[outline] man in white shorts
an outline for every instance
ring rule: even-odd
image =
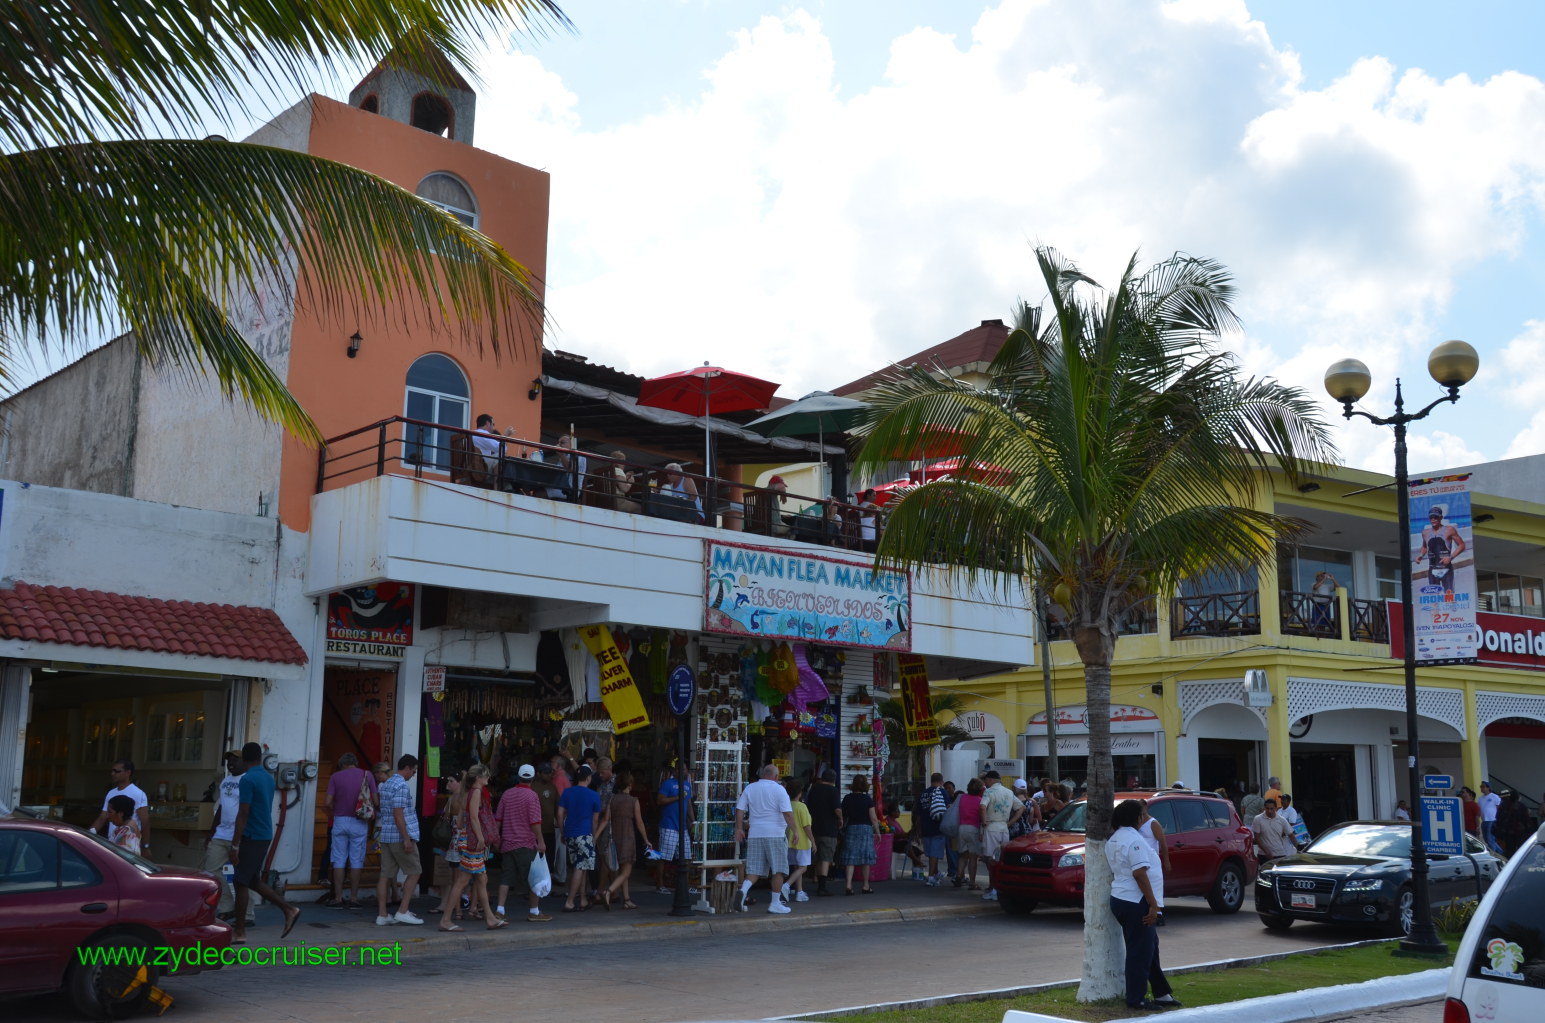
[[[996,770],[989,770],[981,777],[987,787],[983,794],[981,803],[982,837],[983,853],[986,858],[996,863],[1003,847],[1009,839],[1009,827],[1024,811],[1024,806],[1001,782],[1001,775]],[[986,901],[997,901],[997,892],[991,888],[982,896]]]
[[[776,766],[769,764],[760,769],[759,778],[744,789],[737,802],[735,818],[735,842],[745,844],[747,878],[742,882],[739,909],[745,911],[750,889],[762,876],[772,879],[768,913],[786,914],[792,911],[780,896],[787,870],[788,854],[787,832],[795,825],[789,794],[778,781],[779,773]]]

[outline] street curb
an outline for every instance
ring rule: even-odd
[[[564,926],[525,923],[511,913],[509,927],[490,932],[475,924],[465,932],[443,933],[432,930],[434,923],[426,923],[423,928],[398,925],[382,929],[382,938],[341,939],[329,943],[349,947],[391,947],[400,943],[405,961],[490,948],[544,947],[615,942],[636,942],[668,937],[719,937],[835,926],[853,926],[970,917],[984,914],[981,906],[944,906],[904,908],[888,907],[802,915],[797,912],[783,916],[755,912],[643,920],[636,923],[602,927]],[[307,937],[297,930],[296,937]]]
[[[1005,1000],[1050,989],[1079,983],[1079,977],[1033,985],[965,992],[926,998],[842,1008],[771,1018],[777,1020],[804,1021],[811,1023],[884,1011],[902,1011],[977,1001]],[[1400,939],[1383,938],[1272,953],[1238,959],[1214,960],[1166,969],[1166,974],[1171,976],[1246,967],[1329,950],[1354,948],[1391,943]],[[1340,985],[1333,988],[1319,988],[1297,993],[1271,996],[1240,1002],[1223,1003],[1191,1010],[1172,1010],[1164,1014],[1164,1020],[1180,1022],[1224,1019],[1221,1015],[1196,1016],[1192,1014],[1223,1008],[1235,1014],[1239,1007],[1272,1000],[1297,998],[1315,992],[1357,988],[1362,985]],[[1004,1013],[1004,1023],[1079,1023],[1059,1017],[1011,1010]],[[1309,1021],[1326,1009],[1305,1015],[1278,1017],[1244,1015],[1252,1023],[1295,1023]],[[1369,1008],[1377,1005],[1426,1000],[1433,996],[1418,992],[1350,1008]],[[1422,972],[1377,980],[1406,981],[1428,975]],[[1231,1014],[1230,1021],[1242,1018]],[[1128,1019],[1113,1023],[1132,1023]]]

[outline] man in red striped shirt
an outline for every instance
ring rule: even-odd
[[[505,903],[511,889],[527,895],[529,905],[528,922],[549,922],[552,918],[540,911],[538,896],[530,889],[529,872],[536,856],[545,854],[540,799],[530,784],[536,773],[532,765],[524,764],[518,770],[518,784],[505,792],[498,805],[495,816],[500,828],[498,843],[502,864],[496,911],[501,917],[505,916]]]

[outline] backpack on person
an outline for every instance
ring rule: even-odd
[[[357,819],[368,821],[374,818],[376,812],[369,783],[370,779],[370,773],[362,771],[362,777],[354,811],[354,815]]]

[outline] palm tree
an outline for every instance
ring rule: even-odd
[[[948,749],[970,739],[972,734],[953,722],[964,710],[964,701],[959,694],[943,690],[930,693],[930,707],[936,723],[942,713],[952,715],[952,721],[937,725],[938,741],[929,747],[906,745],[905,717],[902,702],[896,698],[887,698],[876,702],[875,715],[884,722],[885,734],[889,739],[893,756],[900,748],[906,751],[906,777],[908,784],[908,794],[922,778],[919,766],[925,762],[918,757],[919,752],[925,754],[935,745]]]
[[[320,309],[369,312],[412,298],[404,317],[495,349],[536,342],[541,315],[538,291],[526,270],[498,245],[426,202],[374,175],[301,153],[209,138],[197,140],[157,138],[161,132],[191,131],[205,113],[243,113],[271,87],[303,89],[311,71],[374,63],[382,54],[434,80],[445,80],[453,63],[467,69],[472,39],[489,29],[535,33],[569,22],[554,0],[436,0],[408,5],[392,0],[233,0],[220,4],[167,0],[112,0],[87,6],[18,1],[8,6],[0,42],[0,258],[0,381],[10,379],[29,350],[78,351],[83,337],[126,328],[152,360],[208,369],[224,391],[307,440],[319,439],[310,418],[224,315],[225,299],[294,273],[297,297]]]
[[[1291,474],[1335,455],[1328,429],[1303,391],[1266,379],[1242,378],[1231,355],[1216,343],[1236,326],[1231,275],[1216,262],[1178,254],[1137,275],[1135,254],[1109,294],[1054,249],[1037,248],[1037,262],[1048,293],[1049,317],[1024,303],[982,389],[914,367],[873,392],[859,471],[924,427],[954,428],[971,439],[962,462],[982,461],[1003,467],[1012,479],[1002,487],[955,479],[919,485],[894,502],[877,558],[890,565],[940,570],[970,578],[989,576],[1005,587],[1039,583],[1062,604],[1084,671],[1089,727],[1088,822],[1085,973],[1078,998],[1089,1000],[1121,994],[1120,946],[1106,908],[1111,878],[1103,853],[1114,799],[1109,726],[1111,671],[1120,615],[1148,594],[1168,592],[1180,579],[1212,567],[1251,565],[1271,555],[1277,537],[1291,534],[1303,524],[1256,508],[1253,500],[1274,465]]]

